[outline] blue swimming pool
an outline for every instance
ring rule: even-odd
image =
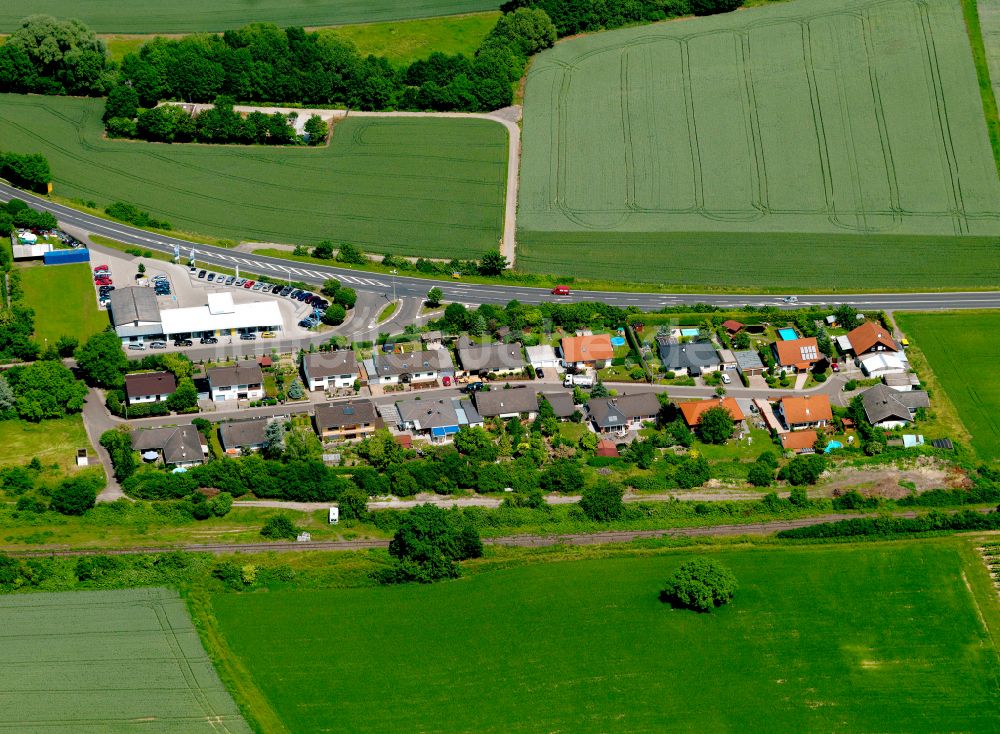
[[[782,340],[794,340],[798,338],[798,335],[794,328],[788,327],[778,329],[777,333]]]
[[[625,345],[626,341],[624,337],[619,336],[615,336],[610,339],[611,344],[615,347],[619,347]]]
[[[830,441],[825,448],[824,453],[829,453],[833,450],[843,448],[843,444],[838,441]]]
[[[680,334],[684,337],[698,337],[700,333],[699,329],[695,328],[682,328]]]

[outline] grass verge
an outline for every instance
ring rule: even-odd
[[[82,343],[91,336],[104,330],[109,324],[107,313],[99,309],[89,264],[85,263],[45,266],[40,264],[19,268],[24,296],[23,302],[35,310],[35,339],[43,346],[54,345],[60,336],[74,336]]]
[[[16,420],[0,421],[0,465],[6,466],[27,464],[33,457],[38,457],[43,464],[57,463],[62,469],[70,470],[75,468],[76,449],[88,448],[93,456],[93,450],[88,439],[80,414],[64,418],[48,420],[37,423]]]
[[[1000,117],[993,89],[978,10],[977,0],[961,0],[963,15],[974,61],[986,124],[997,170],[1000,176]]]

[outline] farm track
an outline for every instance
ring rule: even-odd
[[[625,543],[641,539],[699,537],[731,537],[745,535],[770,535],[780,531],[848,519],[878,516],[873,514],[860,515],[839,513],[806,518],[759,523],[628,531],[617,531],[571,534],[501,536],[483,539],[483,544],[508,547],[547,547],[561,544],[579,546]],[[71,549],[59,548],[28,550],[6,550],[1,552],[9,556],[26,557],[112,555],[130,555],[152,553],[184,552],[221,554],[228,553],[294,552],[309,551],[353,551],[389,547],[389,539],[362,539],[364,540],[227,544],[190,544],[174,546],[155,546],[108,549]],[[918,516],[915,511],[891,513],[898,518],[912,518]],[[991,509],[979,509],[983,513],[989,513]]]

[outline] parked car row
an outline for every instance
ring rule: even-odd
[[[99,304],[103,307],[107,306],[110,300],[110,294],[114,287],[109,266],[105,264],[94,266],[93,273],[94,283],[98,290],[98,296]]]
[[[299,301],[311,306],[315,309],[325,310],[330,305],[329,301],[321,296],[306,290],[298,289],[285,285],[260,282],[244,278],[238,278],[232,275],[227,276],[202,269],[197,272],[197,278],[210,282],[280,296]]]
[[[171,288],[169,280],[166,275],[155,275],[152,279],[153,286],[157,295],[170,295],[171,291]]]

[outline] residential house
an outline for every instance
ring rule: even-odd
[[[168,466],[187,468],[203,463],[208,453],[208,447],[195,425],[187,425],[158,428],[138,429],[132,433],[133,448],[147,460],[147,454],[159,454],[158,458]]]
[[[928,392],[921,390],[897,391],[883,384],[879,384],[872,387],[861,394],[862,402],[867,418],[872,425],[886,429],[890,429],[902,427],[913,422],[918,409],[930,407]]]
[[[527,355],[528,361],[532,368],[542,368],[540,369],[553,368],[558,369],[561,365],[553,347],[547,344],[541,344],[536,346],[529,346],[525,348]]]
[[[714,344],[707,341],[694,341],[685,343],[666,335],[658,335],[656,338],[659,357],[664,371],[669,371],[680,375],[699,376],[706,372],[712,372],[720,370],[721,360]]]
[[[438,399],[416,399],[396,402],[400,429],[426,434],[434,441],[443,441],[465,427],[481,427],[483,422],[471,401],[465,398],[442,398]]]
[[[737,362],[737,369],[739,373],[747,377],[762,375],[766,368],[757,352],[753,350],[740,350],[732,352]]]
[[[850,346],[850,351],[857,357],[879,352],[901,352],[901,348],[892,336],[891,331],[876,321],[867,321],[849,332],[846,336]]]
[[[212,368],[207,371],[210,389],[211,400],[216,401],[241,400],[259,400],[264,397],[263,376],[260,366],[254,362],[243,361],[233,366]]]
[[[525,365],[521,342],[508,343],[498,342],[486,344],[476,344],[468,337],[463,335],[459,340],[457,346],[457,353],[459,364],[464,372],[471,375],[483,375],[488,374],[507,375],[522,371]]]
[[[735,398],[725,397],[694,401],[682,402],[677,405],[681,412],[687,425],[692,428],[696,427],[700,421],[702,416],[708,409],[720,407],[726,409],[734,421],[738,423],[745,420],[746,416]]]
[[[588,403],[589,417],[598,433],[620,432],[641,428],[643,421],[654,421],[660,409],[660,403],[655,393],[645,392],[609,398],[593,398]]]
[[[449,351],[445,349],[431,349],[407,353],[378,353],[369,361],[365,363],[370,383],[383,384],[432,383],[446,376],[453,378],[455,371]]]
[[[353,400],[317,405],[315,411],[314,420],[316,431],[323,440],[351,440],[365,438],[384,426],[384,422],[377,412],[375,404],[370,399],[351,399]]]
[[[539,405],[537,396],[534,389],[523,386],[510,389],[498,389],[487,391],[479,391],[474,394],[474,400],[477,412],[484,418],[498,417],[502,419],[506,419],[520,416],[532,420],[538,412]]]
[[[352,387],[359,377],[357,360],[353,351],[348,349],[330,352],[321,352],[304,355],[302,367],[309,390],[326,390],[332,388],[339,389]]]
[[[577,407],[574,402],[572,392],[567,391],[540,392],[539,397],[545,399],[552,406],[555,416],[561,420],[571,418],[577,411]]]
[[[771,345],[777,363],[782,371],[794,373],[806,372],[824,358],[818,348],[817,340],[813,337],[787,340],[779,340]]]
[[[125,388],[127,403],[131,405],[164,401],[176,391],[177,383],[173,374],[166,371],[129,374],[125,376]]]
[[[273,418],[262,417],[246,420],[230,421],[219,424],[219,434],[221,446],[227,455],[241,455],[246,453],[259,451],[263,448],[267,426],[272,422]]]
[[[812,395],[783,397],[778,401],[777,413],[787,428],[791,431],[795,431],[813,428],[825,428],[833,419],[832,410],[829,398],[826,394],[810,394]]]
[[[577,370],[600,369],[610,366],[614,351],[608,334],[589,335],[564,337],[561,341],[564,365],[568,368]]]
[[[814,430],[803,430],[799,431],[791,431],[780,434],[780,439],[783,450],[792,451],[797,454],[802,454],[815,453],[814,446],[818,439],[818,433]]]

